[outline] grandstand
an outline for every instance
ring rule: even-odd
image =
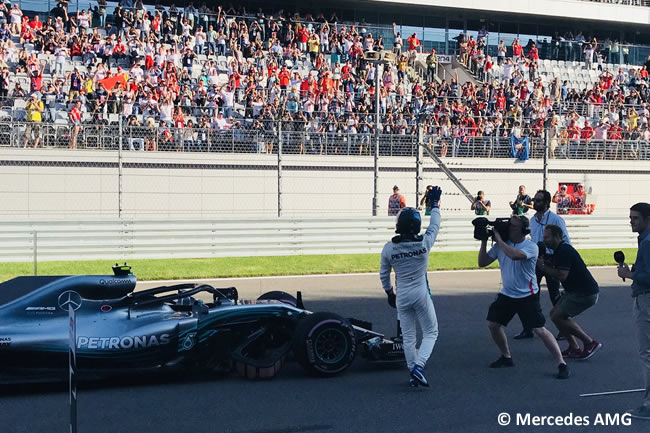
[[[582,19],[567,21],[562,13],[499,13],[500,1],[489,11],[470,10],[461,1],[455,10],[412,3],[408,9],[383,1],[367,3],[333,2],[325,9],[310,1],[296,8],[242,3],[232,6],[151,5],[125,0],[119,3],[61,3],[49,11],[36,1],[0,4],[0,67],[0,145],[20,147],[117,148],[165,151],[276,152],[280,141],[288,153],[372,155],[375,134],[379,135],[380,155],[413,155],[418,142],[425,142],[441,157],[485,156],[510,157],[508,136],[529,136],[536,144],[530,156],[542,157],[544,143],[551,148],[550,158],[646,159],[650,137],[648,101],[647,29],[648,22],[619,20],[650,10],[641,0],[620,3],[562,2],[569,11],[588,9]],[[381,68],[363,60],[370,50],[395,53],[395,61]],[[380,74],[380,123],[375,120],[375,74]],[[588,19],[591,11],[623,11],[609,20]],[[556,0],[539,0],[553,7]]]

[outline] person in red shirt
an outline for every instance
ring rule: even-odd
[[[500,90],[496,102],[496,109],[500,111],[505,110],[506,102],[506,98],[503,92],[503,90]]]
[[[310,89],[311,85],[309,81],[310,81],[311,77],[308,77],[301,82],[300,87],[300,96],[304,98],[304,97],[308,96]]]
[[[30,22],[29,20],[29,25],[32,29],[36,30],[41,29],[43,25],[41,21],[40,20],[38,15],[34,15],[34,17]]]
[[[618,120],[612,125],[611,125],[607,132],[607,139],[616,141],[607,146],[609,150],[608,153],[608,159],[616,159],[616,155],[618,154],[618,148],[620,145],[620,140],[622,140],[622,129],[619,124]]]
[[[160,36],[161,22],[161,16],[159,12],[157,11],[152,21],[151,28],[152,31],[158,36]]]
[[[417,37],[416,33],[413,33],[407,40],[409,44],[409,50],[412,51],[419,50],[419,49],[421,45],[419,40]]]
[[[487,77],[491,77],[492,65],[493,65],[491,56],[488,55],[486,58],[484,69],[485,70],[485,74]]]
[[[523,48],[519,42],[519,38],[516,38],[513,42],[512,46],[513,54],[513,59],[516,61],[521,56],[523,52]]]
[[[580,132],[580,142],[583,146],[584,147],[586,152],[589,152],[589,146],[591,143],[591,141],[594,137],[594,128],[587,122]]]
[[[285,90],[288,88],[290,80],[290,74],[286,67],[283,66],[278,76],[279,82],[281,89]]]
[[[604,90],[607,90],[611,88],[613,81],[613,74],[609,72],[606,71],[601,74],[600,79],[600,88]]]
[[[176,112],[173,117],[173,123],[175,128],[179,129],[183,129],[185,126],[185,117],[183,111],[181,107],[177,107]]]
[[[529,92],[528,85],[527,81],[523,81],[520,90],[520,100],[522,101],[526,101],[528,100]]]
[[[304,26],[298,31],[298,35],[299,49],[302,53],[307,51],[307,42],[309,38],[309,33]]]
[[[229,80],[229,81],[231,85],[235,89],[239,89],[240,85],[241,75],[237,70],[238,69],[234,69],[232,74],[230,75]]]
[[[42,87],[42,80],[43,74],[45,67],[45,61],[41,61],[43,62],[39,65],[35,65],[36,67],[30,69],[29,73],[30,79],[30,92],[40,92]]]
[[[330,73],[326,71],[323,77],[320,82],[320,89],[322,93],[322,94],[327,95],[329,92],[333,87],[333,81],[330,76]]]
[[[126,51],[126,47],[121,38],[118,38],[116,44],[114,48],[111,56],[115,65],[119,64],[119,60],[127,56],[125,55]]]
[[[349,80],[351,71],[351,65],[349,59],[344,66],[341,68],[342,77],[343,81],[345,81]]]
[[[69,114],[69,118],[70,122],[74,125],[72,129],[70,145],[70,149],[76,149],[77,138],[79,133],[81,130],[81,101],[76,101],[74,105]]]
[[[31,43],[35,38],[34,30],[29,26],[25,24],[22,29],[20,37],[20,43],[22,44],[27,43]]]
[[[640,76],[643,80],[647,80],[648,78],[648,71],[646,65],[643,65],[642,69],[640,71]]]
[[[588,157],[593,153],[590,147],[591,141],[594,135],[594,130],[588,121],[584,127],[581,131],[580,135],[581,145],[585,150],[586,157]]]
[[[539,55],[538,50],[535,44],[533,43],[528,53],[528,57],[531,61],[535,61],[539,60]]]
[[[576,125],[575,121],[572,121],[567,129],[567,131],[569,142],[569,148],[567,149],[568,157],[575,158],[577,157],[579,145],[580,131],[579,127]]]

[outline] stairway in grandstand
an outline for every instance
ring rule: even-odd
[[[449,83],[452,78],[457,78],[458,84],[462,86],[465,82],[470,82],[476,86],[479,82],[477,79],[462,63],[458,62],[456,58],[452,57],[454,61],[450,64],[439,63],[437,73],[435,80],[440,83],[444,80]],[[427,66],[426,65],[426,58],[429,53],[422,53],[417,56],[415,63],[415,68],[421,76],[426,77]]]
[[[428,55],[428,53],[419,53],[416,58],[412,66],[407,66],[407,75],[409,80],[413,81],[418,80],[422,83],[427,82],[427,71],[426,58]],[[433,77],[437,83],[439,84],[443,81],[437,76]]]
[[[431,157],[438,166],[447,176],[468,200],[472,203],[474,202],[474,197],[469,191],[462,183],[435,153],[425,145],[421,144],[423,151]]]

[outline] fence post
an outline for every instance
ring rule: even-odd
[[[278,139],[277,162],[278,166],[277,171],[277,211],[278,217],[282,217],[282,150],[283,146],[282,131],[282,122],[280,119],[278,122]]]
[[[543,165],[543,189],[547,191],[548,169],[549,145],[550,138],[549,135],[549,128],[544,128],[544,139],[543,144],[544,142]]]
[[[423,152],[422,148],[424,145],[423,137],[424,139],[423,131],[423,127],[420,125],[418,125],[417,130],[416,157],[416,166],[415,201],[415,205],[416,209],[419,205],[420,199],[420,181],[423,180],[423,160],[422,156]]]
[[[124,115],[120,114],[119,122],[118,155],[118,218],[122,218],[123,180],[122,152],[123,142],[123,116]]]
[[[38,276],[37,269],[37,262],[38,264],[37,257],[37,233],[35,230],[33,233],[33,272],[34,276]]]
[[[380,64],[375,62],[375,141],[373,175],[373,189],[372,212],[372,216],[377,216],[379,204],[378,203],[378,180],[379,146],[380,138],[379,134],[380,118],[380,94],[379,90],[380,76]]]

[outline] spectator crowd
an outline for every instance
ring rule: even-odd
[[[348,23],[331,16],[262,11],[250,14],[242,7],[184,7],[146,6],[140,1],[123,0],[110,12],[105,0],[90,9],[69,12],[66,3],[59,3],[46,18],[24,14],[17,5],[0,3],[0,93],[4,106],[23,109],[28,123],[65,123],[70,127],[69,147],[77,147],[77,137],[92,126],[123,122],[123,127],[145,130],[136,143],[140,149],[200,149],[208,134],[217,134],[232,130],[255,130],[263,137],[257,151],[272,152],[280,132],[277,121],[282,120],[282,132],[298,136],[295,152],[343,152],[342,136],[348,152],[368,154],[375,131],[375,92],[379,92],[380,134],[415,138],[422,131],[425,142],[441,156],[463,156],[463,145],[478,137],[541,136],[550,130],[551,157],[640,158],[650,138],[648,123],[648,65],[626,73],[604,70],[594,88],[572,89],[565,80],[543,84],[538,72],[539,50],[532,41],[523,48],[516,39],[510,48],[500,43],[496,59],[486,54],[487,31],[480,32],[477,40],[460,35],[457,39],[460,59],[477,73],[478,81],[459,84],[458,78],[440,79],[436,51],[424,52],[416,33],[403,38],[393,24],[392,41],[384,42],[383,36],[364,22]],[[577,56],[589,67],[596,67],[602,48],[596,38],[583,39]],[[393,50],[396,61],[382,68],[364,60],[365,51]],[[25,129],[24,146],[38,146],[42,131],[36,124]],[[608,140],[637,142],[628,146],[591,146]],[[425,66],[421,76],[412,69],[419,61]],[[564,49],[558,35],[557,50]],[[553,56],[554,41],[547,48]]]

